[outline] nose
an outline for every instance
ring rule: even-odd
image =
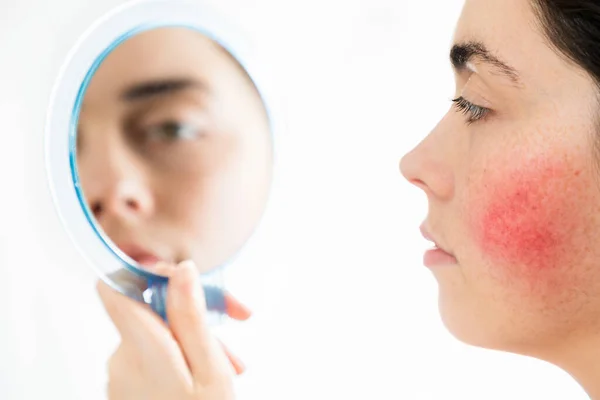
[[[153,212],[154,206],[152,191],[149,184],[148,174],[145,170],[143,163],[125,151],[120,150],[113,147],[102,151],[98,148],[86,152],[78,158],[78,169],[82,189],[89,208],[99,223],[103,223],[108,219],[125,219],[130,221],[148,216]]]
[[[453,151],[437,141],[435,135],[432,133],[422,141],[413,149],[402,157],[399,164],[401,174],[412,184],[420,188],[426,193],[428,197],[434,197],[440,200],[448,200],[452,198],[454,189],[454,180],[453,169],[450,161],[451,157],[450,152]]]

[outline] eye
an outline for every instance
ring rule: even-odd
[[[168,121],[152,127],[146,130],[146,134],[150,140],[164,140],[168,141],[187,140],[195,139],[202,135],[201,129],[197,125],[191,124],[181,123],[174,121]]]
[[[461,96],[457,98],[452,100],[455,108],[462,113],[467,117],[467,123],[470,124],[483,119],[490,111],[490,109],[484,107],[478,106],[470,102]]]

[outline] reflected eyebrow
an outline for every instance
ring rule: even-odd
[[[207,90],[206,86],[200,82],[189,78],[175,78],[173,79],[165,79],[155,80],[139,83],[125,89],[120,96],[124,101],[136,101],[163,96],[186,90],[193,89]]]
[[[471,41],[453,45],[453,46],[450,52],[450,59],[452,64],[456,71],[461,72],[467,69],[467,63],[474,59],[478,59],[483,62],[493,67],[498,73],[511,81],[516,86],[521,86],[522,84],[520,76],[517,70],[501,60],[490,52],[483,43]]]

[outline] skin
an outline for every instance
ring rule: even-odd
[[[100,226],[111,240],[128,255],[140,251],[150,253],[157,259],[172,264],[191,259],[203,273],[224,263],[238,251],[254,230],[264,210],[271,180],[272,167],[270,130],[264,106],[256,89],[243,70],[226,51],[200,33],[182,28],[160,28],[138,34],[117,47],[103,62],[93,77],[85,95],[79,120],[77,164],[84,195]],[[124,97],[124,93],[134,85],[167,79],[193,81],[193,85],[152,95]],[[142,263],[147,268],[153,268],[156,260]]]
[[[224,348],[209,331],[206,321],[206,306],[196,266],[191,262],[184,262],[169,271],[169,283],[167,305],[168,326],[145,306],[116,292],[104,283],[99,283],[98,292],[121,337],[121,343],[108,363],[109,384],[106,390],[109,400],[126,400],[137,399],[160,400],[172,399],[189,400],[225,400],[234,399],[233,380],[242,367],[239,361]]]
[[[556,51],[548,42],[538,25],[533,9],[528,0],[467,0],[457,26],[453,43],[482,42],[496,57],[515,68],[519,80],[507,78],[492,65],[478,58],[472,59],[468,68],[456,69],[456,97],[462,96],[472,103],[490,109],[484,118],[469,123],[468,116],[452,107],[430,134],[400,161],[402,175],[426,193],[430,209],[425,224],[439,246],[456,257],[457,263],[431,267],[439,286],[439,306],[444,323],[457,338],[472,345],[518,353],[546,360],[564,369],[577,379],[594,399],[600,399],[600,250],[596,243],[600,233],[600,193],[597,145],[600,133],[597,116],[598,104],[597,90],[591,77]]]

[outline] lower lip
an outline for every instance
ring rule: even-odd
[[[146,269],[153,269],[160,260],[160,259],[150,256],[148,257],[141,257],[136,260],[138,264]]]
[[[456,258],[450,254],[438,248],[434,248],[425,252],[423,259],[423,262],[425,266],[430,268],[440,266],[446,266],[455,265],[458,263]]]

